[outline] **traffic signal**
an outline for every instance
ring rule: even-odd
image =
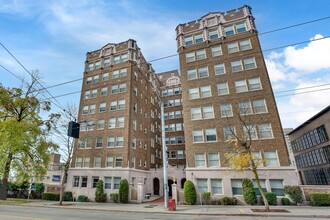
[[[79,132],[80,124],[76,122],[72,121],[70,121],[68,125],[68,134],[66,134],[70,137],[72,137],[78,139],[79,137]]]

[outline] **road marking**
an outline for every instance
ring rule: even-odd
[[[0,214],[0,218],[1,216],[4,217],[16,219],[33,220],[47,220],[49,219],[42,218],[28,217],[21,216],[7,215]]]

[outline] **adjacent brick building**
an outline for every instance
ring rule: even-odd
[[[303,185],[330,185],[330,142],[329,138],[330,128],[330,105],[320,112],[299,126],[289,133],[289,136],[299,175]]]

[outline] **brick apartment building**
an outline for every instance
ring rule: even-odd
[[[330,123],[329,119],[330,117],[330,105],[302,124],[289,133],[289,136],[299,175],[303,185],[330,185],[330,139],[329,141]]]
[[[195,21],[178,25],[176,29],[176,37],[180,63],[180,71],[170,71],[157,74],[146,61],[134,40],[130,40],[117,44],[108,44],[98,50],[87,53],[79,110],[80,138],[76,145],[80,148],[74,158],[69,174],[66,189],[80,194],[87,195],[90,199],[94,198],[96,182],[101,178],[105,183],[105,193],[117,192],[120,179],[127,178],[131,185],[131,199],[136,200],[136,184],[143,183],[144,194],[163,195],[163,180],[161,136],[161,117],[164,117],[165,141],[168,154],[168,186],[176,181],[180,190],[186,179],[193,180],[199,193],[210,191],[213,197],[228,196],[241,196],[241,179],[247,177],[254,179],[250,172],[239,173],[229,170],[226,166],[224,154],[229,151],[226,140],[232,135],[229,131],[235,131],[237,135],[244,135],[244,130],[237,114],[247,119],[253,134],[253,145],[256,156],[265,161],[259,169],[261,183],[264,189],[282,195],[283,185],[294,185],[298,183],[294,168],[290,166],[288,154],[274,97],[250,7],[244,6],[232,11],[210,13]],[[160,115],[162,103],[164,107],[164,115]]]

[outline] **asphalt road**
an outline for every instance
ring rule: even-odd
[[[107,211],[89,210],[59,208],[32,207],[9,205],[0,205],[0,219],[3,220],[133,220],[181,220],[185,219],[212,220],[218,219],[225,220],[233,220],[237,219],[244,220],[259,220],[263,219],[272,220],[283,220],[287,219],[294,220],[301,220],[301,218],[290,218],[270,217],[240,216],[218,216],[196,215],[184,215],[172,213],[171,214],[151,213],[144,213],[122,212]],[[304,218],[304,220],[311,220],[316,218]]]

